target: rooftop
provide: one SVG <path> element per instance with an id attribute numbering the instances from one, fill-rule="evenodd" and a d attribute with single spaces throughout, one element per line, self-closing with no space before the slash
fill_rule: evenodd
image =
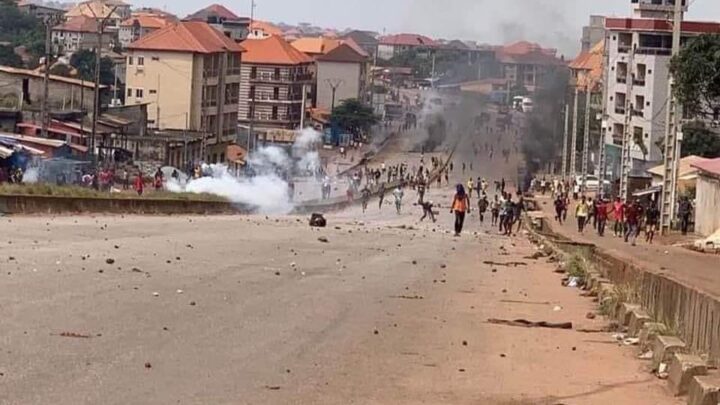
<path id="1" fill-rule="evenodd" d="M 244 52 L 243 47 L 239 45 L 234 41 L 204 22 L 192 21 L 184 21 L 158 30 L 143 37 L 129 45 L 127 49 L 134 50 L 148 50 L 197 53 L 204 54 L 216 53 L 229 51 L 232 52 Z"/>
<path id="2" fill-rule="evenodd" d="M 608 17 L 605 21 L 605 27 L 610 30 L 650 31 L 672 32 L 672 26 L 670 21 L 654 19 L 626 18 L 612 18 Z M 716 22 L 683 21 L 682 26 L 683 33 L 699 34 L 706 33 L 720 33 L 720 23 Z"/>
<path id="3" fill-rule="evenodd" d="M 309 56 L 295 48 L 280 36 L 275 35 L 262 39 L 247 39 L 241 43 L 242 47 L 247 51 L 243 56 L 243 63 L 265 64 L 272 65 L 294 65 L 310 63 L 313 61 Z"/>
<path id="4" fill-rule="evenodd" d="M 341 42 L 339 45 L 324 54 L 317 57 L 317 61 L 335 62 L 358 63 L 362 63 L 367 61 L 370 57 L 362 49 L 358 49 L 359 47 L 351 45 L 347 42 Z"/>
<path id="5" fill-rule="evenodd" d="M 279 36 L 283 36 L 283 31 L 278 27 L 268 22 L 257 20 L 253 20 L 250 26 L 251 30 L 259 30 L 263 32 L 268 35 Z"/>
<path id="6" fill-rule="evenodd" d="M 694 166 L 701 163 L 708 161 L 708 159 L 693 155 L 680 159 L 678 170 L 678 175 L 681 179 L 692 174 L 697 172 L 697 170 Z M 664 165 L 659 165 L 648 170 L 649 173 L 656 176 L 663 176 L 664 170 Z"/>
<path id="7" fill-rule="evenodd" d="M 716 158 L 714 159 L 707 159 L 703 161 L 692 164 L 692 166 L 698 169 L 705 174 L 709 174 L 715 177 L 720 177 L 720 158 Z"/>
<path id="8" fill-rule="evenodd" d="M 54 27 L 53 30 L 60 31 L 78 32 L 93 33 L 97 33 L 98 29 L 98 24 L 96 19 L 94 18 L 83 16 L 77 16 L 69 19 L 64 23 Z"/>
<path id="9" fill-rule="evenodd" d="M 561 65 L 565 62 L 556 57 L 557 49 L 543 48 L 538 44 L 525 41 L 520 41 L 515 43 L 498 48 L 496 52 L 498 60 L 503 63 L 516 64 L 552 65 Z"/>
<path id="10" fill-rule="evenodd" d="M 577 85 L 579 87 L 586 87 L 589 85 L 594 86 L 598 84 L 602 81 L 603 69 L 603 65 L 604 41 L 600 41 L 587 52 L 583 52 L 569 64 L 570 69 L 582 71 L 585 74 L 579 75 Z"/>
<path id="11" fill-rule="evenodd" d="M 146 15 L 137 15 L 127 19 L 121 23 L 121 27 L 132 27 L 137 23 L 140 27 L 145 28 L 149 28 L 158 29 L 163 28 L 173 23 L 174 22 L 169 20 L 169 19 L 158 16 Z"/>
<path id="12" fill-rule="evenodd" d="M 40 79 L 44 78 L 43 74 L 39 72 L 31 70 L 11 67 L 5 66 L 0 66 L 0 72 L 2 73 L 32 77 Z M 52 81 L 81 86 L 88 88 L 94 89 L 95 87 L 93 82 L 86 81 L 54 75 L 50 75 L 49 78 Z M 100 90 L 108 87 L 104 85 L 100 85 Z"/>
<path id="13" fill-rule="evenodd" d="M 102 18 L 121 19 L 117 13 L 113 11 L 113 7 L 121 5 L 126 3 L 118 2 L 110 2 L 99 0 L 93 0 L 80 3 L 70 10 L 65 14 L 66 18 L 82 16 L 99 19 Z M 117 3 L 121 3 L 123 4 L 115 4 Z"/>
<path id="14" fill-rule="evenodd" d="M 394 35 L 384 36 L 379 39 L 379 43 L 385 45 L 415 46 L 421 46 L 434 47 L 438 44 L 432 39 L 428 37 L 422 35 L 416 34 L 410 34 L 404 33 Z"/>
<path id="15" fill-rule="evenodd" d="M 229 20 L 231 21 L 240 19 L 240 17 L 224 6 L 219 4 L 213 4 L 185 17 L 185 21 L 206 21 L 210 17 L 214 17 L 223 20 Z"/>

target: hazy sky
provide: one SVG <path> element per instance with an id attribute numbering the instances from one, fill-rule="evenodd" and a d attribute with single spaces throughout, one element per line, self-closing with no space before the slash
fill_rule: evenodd
<path id="1" fill-rule="evenodd" d="M 630 0 L 256 0 L 256 18 L 276 22 L 294 23 L 306 22 L 325 27 L 343 29 L 349 27 L 390 33 L 415 32 L 437 38 L 473 40 L 496 44 L 505 43 L 520 39 L 526 39 L 539 42 L 546 46 L 558 47 L 563 53 L 574 53 L 579 47 L 582 26 L 587 24 L 590 14 L 625 16 L 630 14 Z M 249 15 L 250 0 L 131 0 L 132 4 L 166 8 L 182 17 L 206 4 L 217 2 L 223 4 L 240 15 Z M 708 21 L 720 21 L 720 0 L 692 0 L 689 19 Z"/>

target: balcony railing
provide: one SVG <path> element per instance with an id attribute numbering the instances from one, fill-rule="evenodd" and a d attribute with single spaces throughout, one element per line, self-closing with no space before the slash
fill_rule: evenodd
<path id="1" fill-rule="evenodd" d="M 285 97 L 275 97 L 275 95 L 270 93 L 257 93 L 253 96 L 252 93 L 249 98 L 250 101 L 270 102 L 287 103 L 298 102 L 302 101 L 302 96 L 298 96 L 292 95 Z"/>
<path id="2" fill-rule="evenodd" d="M 615 108 L 615 113 L 617 114 L 624 115 L 626 111 L 625 107 L 617 106 Z"/>
<path id="3" fill-rule="evenodd" d="M 233 68 L 228 68 L 226 74 L 230 76 L 234 76 L 242 74 L 241 73 L 241 68 L 239 67 L 231 67 Z"/>
<path id="4" fill-rule="evenodd" d="M 646 82 L 645 78 L 638 78 L 633 81 L 633 82 L 635 86 L 641 86 L 639 87 L 645 86 Z"/>
<path id="5" fill-rule="evenodd" d="M 621 53 L 629 53 L 631 49 L 631 46 L 629 45 L 624 45 L 620 44 L 619 46 L 618 44 L 618 52 Z"/>
<path id="6" fill-rule="evenodd" d="M 628 83 L 627 82 L 627 76 L 618 76 L 617 79 L 617 83 L 624 84 Z"/>
<path id="7" fill-rule="evenodd" d="M 632 115 L 635 116 L 640 117 L 644 117 L 644 112 L 641 110 L 637 110 L 633 109 L 632 111 Z"/>
<path id="8" fill-rule="evenodd" d="M 288 83 L 310 81 L 314 78 L 312 74 L 286 75 L 278 75 L 265 73 L 261 73 L 254 76 L 251 75 L 250 80 L 253 81 L 271 82 Z"/>
<path id="9" fill-rule="evenodd" d="M 671 49 L 667 48 L 645 47 L 640 47 L 635 51 L 639 54 L 650 55 L 658 55 L 667 56 L 671 55 L 672 51 Z"/>
<path id="10" fill-rule="evenodd" d="M 217 69 L 205 69 L 207 70 L 203 70 L 203 78 L 215 78 L 219 76 L 219 70 Z"/>

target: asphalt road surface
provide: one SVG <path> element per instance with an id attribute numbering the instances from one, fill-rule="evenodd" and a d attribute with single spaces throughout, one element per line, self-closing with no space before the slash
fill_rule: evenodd
<path id="1" fill-rule="evenodd" d="M 319 230 L 309 228 L 305 217 L 228 216 L 224 217 L 13 217 L 0 219 L 0 404 L 606 404 L 659 405 L 679 403 L 664 392 L 662 383 L 647 374 L 631 349 L 617 347 L 609 334 L 492 325 L 486 319 L 495 318 L 574 323 L 575 327 L 598 328 L 605 320 L 585 318 L 596 306 L 572 289 L 561 287 L 554 263 L 526 258 L 537 250 L 521 235 L 504 237 L 472 215 L 461 238 L 451 236 L 452 218 L 447 209 L 452 187 L 432 188 L 429 197 L 442 204 L 438 223 L 419 223 L 420 209 L 411 205 L 414 193 L 407 189 L 404 207 L 399 216 L 389 204 L 380 209 L 374 200 L 365 214 L 357 207 L 328 216 L 329 227 Z M 498 166 L 477 159 L 472 176 L 497 176 L 514 171 L 510 164 Z M 464 146 L 457 162 L 476 159 Z M 457 168 L 453 182 L 471 176 Z"/>

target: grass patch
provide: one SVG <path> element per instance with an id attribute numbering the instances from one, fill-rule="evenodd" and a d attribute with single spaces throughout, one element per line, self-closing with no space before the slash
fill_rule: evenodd
<path id="1" fill-rule="evenodd" d="M 576 277 L 583 283 L 586 281 L 588 272 L 588 266 L 586 260 L 580 255 L 576 254 L 571 257 L 567 263 L 566 267 L 566 271 L 569 277 Z"/>
<path id="2" fill-rule="evenodd" d="M 76 186 L 61 186 L 43 183 L 31 184 L 6 184 L 0 185 L 0 195 L 50 196 L 55 197 L 118 199 L 144 199 L 186 201 L 228 202 L 226 198 L 214 194 L 176 193 L 165 191 L 157 191 L 146 189 L 146 192 L 140 197 L 134 192 L 122 192 L 118 193 L 104 192 L 88 188 Z"/>

